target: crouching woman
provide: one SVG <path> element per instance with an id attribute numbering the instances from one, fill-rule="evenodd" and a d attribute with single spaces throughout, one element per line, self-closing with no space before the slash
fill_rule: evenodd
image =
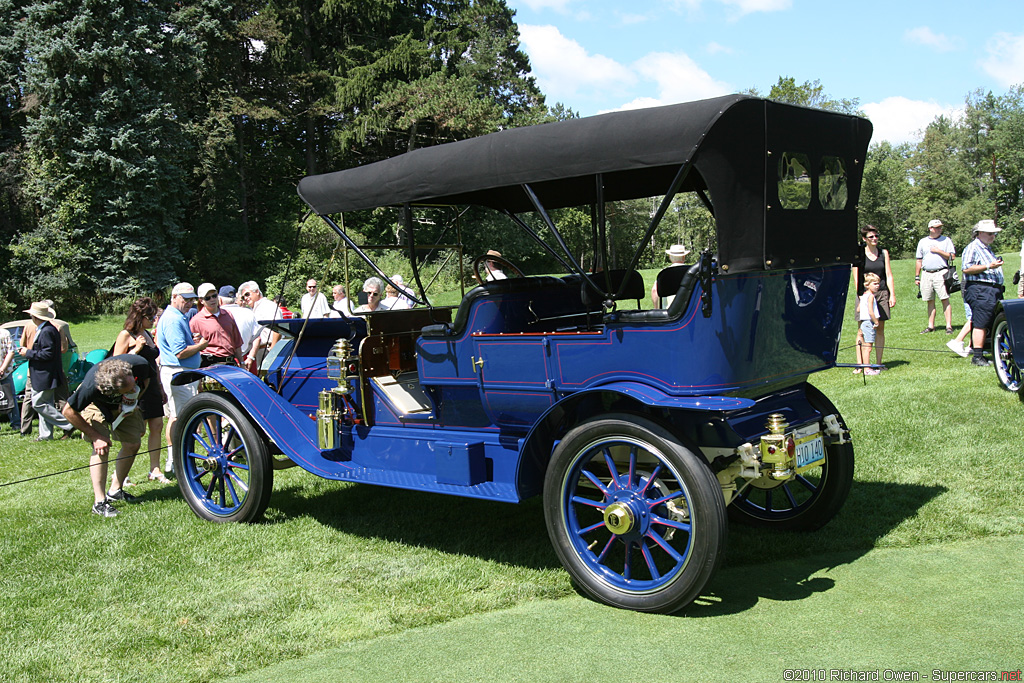
<path id="1" fill-rule="evenodd" d="M 91 442 L 93 449 L 90 461 L 91 479 L 94 492 L 93 513 L 106 518 L 118 515 L 113 502 L 138 502 L 136 498 L 123 491 L 122 487 L 140 447 L 145 424 L 140 407 L 140 396 L 149 388 L 152 372 L 148 360 L 132 353 L 107 358 L 89 370 L 79 388 L 69 398 L 63 414 L 71 424 L 83 433 L 83 438 Z M 105 490 L 109 454 L 112 438 L 121 443 L 109 492 Z"/>

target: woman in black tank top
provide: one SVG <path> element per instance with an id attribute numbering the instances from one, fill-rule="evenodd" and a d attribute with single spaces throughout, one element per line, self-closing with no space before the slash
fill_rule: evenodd
<path id="1" fill-rule="evenodd" d="M 875 346 L 876 364 L 881 365 L 885 339 L 884 332 L 885 321 L 891 318 L 891 310 L 896 304 L 895 292 L 889 254 L 887 250 L 878 248 L 878 229 L 871 225 L 867 225 L 860 230 L 865 243 L 863 260 L 852 269 L 858 296 L 864 293 L 864 276 L 868 273 L 874 273 L 880 277 L 880 288 L 876 295 L 879 312 L 879 324 L 876 330 L 876 339 Z M 858 330 L 858 345 L 862 341 Z"/>

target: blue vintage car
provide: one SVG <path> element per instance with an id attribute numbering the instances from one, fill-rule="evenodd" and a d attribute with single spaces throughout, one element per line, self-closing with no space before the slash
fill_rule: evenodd
<path id="1" fill-rule="evenodd" d="M 1000 384 L 1009 391 L 1017 392 L 1023 402 L 1024 396 L 1021 392 L 1022 382 L 1022 371 L 1015 358 L 1024 358 L 1024 298 L 1000 301 L 991 329 L 991 336 L 993 363 Z"/>
<path id="2" fill-rule="evenodd" d="M 274 468 L 293 464 L 324 478 L 514 503 L 541 494 L 551 543 L 581 592 L 608 605 L 649 612 L 675 612 L 696 599 L 721 562 L 729 519 L 771 529 L 816 530 L 840 512 L 852 484 L 854 457 L 849 431 L 838 409 L 807 380 L 810 374 L 835 366 L 851 268 L 858 254 L 857 204 L 871 123 L 861 118 L 738 95 L 522 128 L 414 151 L 385 161 L 301 180 L 299 196 L 332 228 L 350 251 L 373 262 L 337 220 L 344 213 L 397 206 L 411 258 L 417 254 L 418 215 L 442 207 L 484 207 L 532 238 L 565 269 L 564 275 L 521 276 L 503 262 L 506 278 L 484 283 L 466 292 L 458 307 L 437 307 L 420 294 L 413 309 L 362 314 L 355 318 L 276 321 L 286 340 L 276 346 L 263 378 L 221 365 L 181 375 L 178 382 L 201 380 L 207 389 L 185 406 L 177 422 L 175 464 L 184 498 L 199 517 L 215 521 L 251 521 L 261 516 L 270 501 Z M 691 266 L 667 268 L 657 276 L 658 293 L 675 295 L 666 308 L 645 310 L 636 303 L 648 293 L 635 266 L 657 231 L 675 229 L 662 220 L 675 197 L 685 192 L 703 202 L 717 232 L 717 244 Z M 609 269 L 607 207 L 612 202 L 654 197 L 649 224 L 636 250 Z M 557 209 L 579 207 L 592 217 L 593 254 L 574 254 L 559 230 Z"/>

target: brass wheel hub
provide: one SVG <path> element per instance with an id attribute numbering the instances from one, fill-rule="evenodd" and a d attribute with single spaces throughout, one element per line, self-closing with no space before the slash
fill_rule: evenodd
<path id="1" fill-rule="evenodd" d="M 202 462 L 202 467 L 204 471 L 209 472 L 216 472 L 219 468 L 219 466 L 216 458 L 212 457 L 207 457 Z"/>
<path id="2" fill-rule="evenodd" d="M 603 518 L 605 526 L 614 534 L 621 535 L 628 533 L 634 527 L 634 517 L 632 511 L 625 505 L 616 502 L 611 504 L 606 507 Z"/>

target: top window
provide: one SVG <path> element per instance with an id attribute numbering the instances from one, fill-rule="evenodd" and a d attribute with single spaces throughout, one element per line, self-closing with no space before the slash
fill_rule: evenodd
<path id="1" fill-rule="evenodd" d="M 781 206 L 785 209 L 807 209 L 810 204 L 812 189 L 809 160 L 806 154 L 789 152 L 784 152 L 779 160 L 778 179 L 778 190 Z"/>
<path id="2" fill-rule="evenodd" d="M 819 188 L 819 198 L 822 208 L 826 210 L 841 210 L 846 207 L 848 194 L 847 177 L 845 166 L 841 158 L 828 156 L 822 158 L 818 184 Z"/>

